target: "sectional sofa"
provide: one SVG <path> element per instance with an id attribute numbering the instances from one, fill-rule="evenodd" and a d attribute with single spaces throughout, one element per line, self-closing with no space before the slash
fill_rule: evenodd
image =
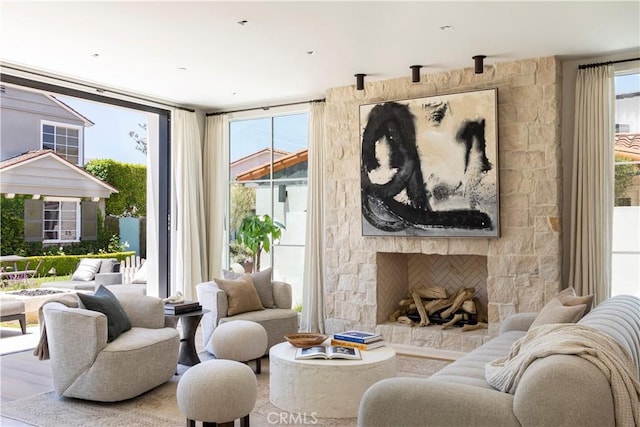
<path id="1" fill-rule="evenodd" d="M 615 414 L 612 389 L 607 378 L 594 364 L 577 355 L 558 354 L 536 359 L 523 373 L 515 390 L 509 393 L 498 391 L 487 382 L 485 375 L 486 365 L 498 358 L 507 356 L 515 342 L 526 335 L 529 327 L 537 317 L 537 313 L 524 313 L 516 315 L 505 321 L 498 336 L 454 362 L 427 379 L 411 378 L 394 378 L 377 382 L 366 391 L 360 403 L 358 421 L 358 426 L 463 426 L 597 426 L 632 425 L 640 420 L 622 422 L 622 418 L 632 416 L 630 408 Z M 608 299 L 578 321 L 578 325 L 584 325 L 612 338 L 624 347 L 633 360 L 626 367 L 638 377 L 640 373 L 640 298 L 624 295 Z"/>

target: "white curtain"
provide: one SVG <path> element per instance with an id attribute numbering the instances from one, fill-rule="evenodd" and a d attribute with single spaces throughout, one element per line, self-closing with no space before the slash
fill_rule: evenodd
<path id="1" fill-rule="evenodd" d="M 205 224 L 203 196 L 202 169 L 202 140 L 195 113 L 182 110 L 175 110 L 173 114 L 173 135 L 171 149 L 174 190 L 174 208 L 172 218 L 172 239 L 175 243 L 175 270 L 174 275 L 175 291 L 181 291 L 187 300 L 197 300 L 195 286 L 207 276 L 207 257 L 205 239 Z"/>
<path id="2" fill-rule="evenodd" d="M 609 297 L 611 290 L 611 260 L 614 172 L 613 167 L 614 112 L 615 99 L 612 67 L 609 65 L 578 70 L 576 85 L 573 166 L 573 178 L 571 208 L 571 236 L 569 285 L 574 287 L 579 295 L 594 294 L 596 303 L 600 302 Z"/>
<path id="3" fill-rule="evenodd" d="M 217 277 L 221 277 L 223 258 L 223 250 L 225 243 L 225 215 L 227 204 L 226 188 L 228 159 L 225 138 L 225 131 L 228 121 L 225 115 L 207 116 L 205 130 L 205 140 L 203 160 L 204 171 L 204 205 L 206 220 L 206 243 L 208 250 L 208 271 L 209 275 L 205 280 L 211 280 Z"/>
<path id="4" fill-rule="evenodd" d="M 323 203 L 324 192 L 323 187 L 324 147 L 324 130 L 325 102 L 315 102 L 311 104 L 309 120 L 308 178 L 308 190 L 306 236 L 303 289 L 303 306 L 301 324 L 301 330 L 311 332 L 324 332 L 325 311 L 324 306 L 324 226 Z"/>

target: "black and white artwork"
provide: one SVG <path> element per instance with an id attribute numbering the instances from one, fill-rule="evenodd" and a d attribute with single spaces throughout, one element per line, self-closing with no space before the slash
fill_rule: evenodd
<path id="1" fill-rule="evenodd" d="M 499 235 L 497 117 L 497 88 L 462 93 L 433 96 L 424 98 L 364 105 L 360 106 L 362 228 L 364 236 L 495 237 Z"/>

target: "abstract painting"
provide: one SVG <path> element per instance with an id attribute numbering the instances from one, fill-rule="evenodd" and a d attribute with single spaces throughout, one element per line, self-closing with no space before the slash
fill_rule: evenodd
<path id="1" fill-rule="evenodd" d="M 424 98 L 360 105 L 362 233 L 367 236 L 499 237 L 497 109 L 497 88 L 460 93 L 432 96 Z"/>

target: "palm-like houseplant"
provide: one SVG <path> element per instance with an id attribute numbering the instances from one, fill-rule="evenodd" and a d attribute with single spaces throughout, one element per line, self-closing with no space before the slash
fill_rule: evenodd
<path id="1" fill-rule="evenodd" d="M 243 218 L 243 219 L 237 231 L 236 237 L 237 241 L 249 251 L 253 257 L 253 263 L 255 267 L 255 271 L 260 271 L 260 255 L 262 251 L 268 254 L 271 248 L 271 244 L 280 238 L 282 229 L 286 229 L 282 223 L 275 221 L 268 215 L 260 216 L 253 214 Z"/>

